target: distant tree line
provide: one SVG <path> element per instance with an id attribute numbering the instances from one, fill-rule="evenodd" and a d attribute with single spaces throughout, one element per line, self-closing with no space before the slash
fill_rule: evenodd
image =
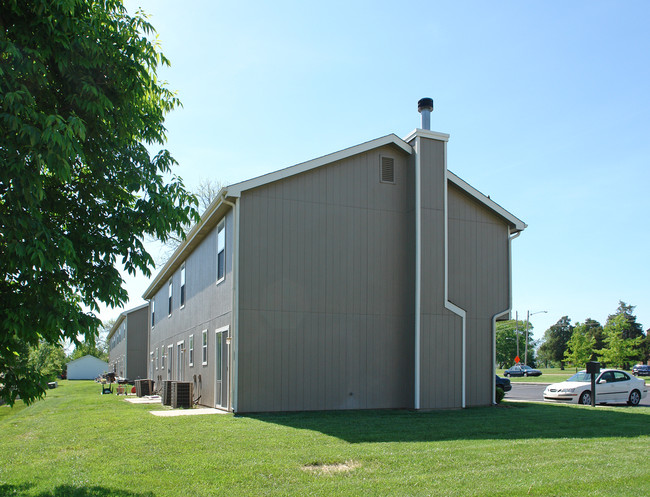
<path id="1" fill-rule="evenodd" d="M 615 313 L 609 315 L 604 326 L 594 319 L 588 318 L 583 322 L 572 325 L 569 316 L 563 316 L 553 325 L 546 330 L 541 340 L 535 342 L 529 334 L 533 326 L 529 324 L 528 366 L 558 366 L 562 369 L 568 365 L 578 368 L 583 368 L 586 362 L 592 360 L 597 361 L 606 366 L 629 369 L 631 363 L 642 362 L 647 363 L 650 358 L 650 328 L 645 334 L 641 324 L 637 322 L 634 312 L 635 307 L 620 300 Z M 514 362 L 517 339 L 519 340 L 519 351 L 525 346 L 523 332 L 515 333 L 515 328 L 522 331 L 525 327 L 525 322 L 506 321 L 497 324 L 496 340 L 497 362 L 501 367 L 510 367 Z M 536 353 L 530 353 L 537 346 Z M 521 361 L 525 360 L 520 354 Z"/>

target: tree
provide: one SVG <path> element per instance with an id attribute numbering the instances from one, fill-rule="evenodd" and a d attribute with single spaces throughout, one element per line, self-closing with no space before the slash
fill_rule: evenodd
<path id="1" fill-rule="evenodd" d="M 198 187 L 193 193 L 197 200 L 200 211 L 204 212 L 218 195 L 221 190 L 225 185 L 219 181 L 204 178 L 200 180 Z M 183 231 L 181 234 L 171 233 L 164 245 L 166 249 L 162 257 L 166 261 L 173 253 L 183 241 L 192 227 L 192 223 L 186 223 L 183 227 Z"/>
<path id="2" fill-rule="evenodd" d="M 618 325 L 622 324 L 621 334 L 623 339 L 637 338 L 644 336 L 642 324 L 636 322 L 636 317 L 633 313 L 636 306 L 629 305 L 622 301 L 619 301 L 619 305 L 615 313 L 608 316 L 606 326 L 611 324 L 618 316 L 622 316 L 624 319 L 624 323 L 621 321 Z"/>
<path id="3" fill-rule="evenodd" d="M 557 321 L 558 322 L 545 331 L 542 345 L 540 346 L 539 353 L 549 360 L 555 361 L 560 363 L 561 369 L 564 369 L 564 353 L 567 347 L 567 343 L 573 334 L 573 327 L 570 323 L 571 320 L 565 315 Z"/>
<path id="4" fill-rule="evenodd" d="M 592 348 L 592 354 L 589 360 L 597 360 L 597 350 L 604 348 L 604 339 L 603 328 L 601 324 L 597 321 L 591 318 L 587 318 L 581 326 L 584 326 L 587 337 L 591 338 L 595 341 Z"/>
<path id="5" fill-rule="evenodd" d="M 106 338 L 111 329 L 115 323 L 115 319 L 111 319 L 102 324 L 98 337 L 89 337 L 82 343 L 75 345 L 74 351 L 70 354 L 69 359 L 74 360 L 89 354 L 102 360 L 108 362 L 109 356 L 108 344 Z"/>
<path id="6" fill-rule="evenodd" d="M 65 354 L 62 347 L 45 342 L 41 342 L 35 347 L 30 347 L 29 354 L 28 364 L 31 370 L 35 371 L 40 375 L 41 379 L 42 388 L 46 387 L 47 382 L 55 380 L 61 374 L 65 367 L 66 361 Z"/>
<path id="7" fill-rule="evenodd" d="M 609 320 L 604 329 L 604 337 L 605 347 L 598 351 L 602 361 L 608 365 L 624 368 L 627 362 L 633 358 L 638 357 L 639 353 L 637 349 L 644 337 L 629 338 L 625 338 L 625 333 L 629 328 L 629 324 L 623 313 L 615 316 L 612 320 Z"/>
<path id="8" fill-rule="evenodd" d="M 594 351 L 594 347 L 596 340 L 592 335 L 590 337 L 588 325 L 577 323 L 570 338 L 567 343 L 567 349 L 564 353 L 564 358 L 576 368 L 581 367 L 588 361 L 590 360 Z"/>
<path id="9" fill-rule="evenodd" d="M 141 13 L 129 17 L 120 0 L 4 0 L 0 7 L 0 208 L 0 356 L 0 396 L 11 405 L 18 394 L 28 403 L 45 394 L 36 371 L 24 362 L 25 345 L 35 347 L 42 342 L 59 347 L 66 337 L 77 345 L 96 334 L 100 323 L 95 314 L 100 303 L 119 308 L 129 299 L 117 266 L 118 262 L 128 273 L 150 275 L 154 261 L 142 242 L 147 235 L 166 241 L 171 233 L 181 234 L 183 226 L 198 218 L 195 198 L 186 191 L 181 179 L 171 174 L 175 161 L 166 149 L 152 155 L 147 148 L 165 144 L 164 115 L 181 104 L 175 95 L 156 79 L 158 65 L 169 62 L 147 36 L 155 31 Z"/>
<path id="10" fill-rule="evenodd" d="M 518 337 L 520 355 L 522 355 L 525 347 L 525 335 L 524 330 L 526 325 L 525 321 L 506 320 L 508 321 L 501 321 L 496 323 L 496 361 L 499 366 L 507 368 L 514 364 L 517 353 L 517 339 Z M 533 326 L 529 323 L 528 327 L 529 331 L 528 343 L 529 353 L 529 365 L 536 366 L 536 360 L 534 356 L 534 350 L 535 342 L 532 337 L 532 332 Z"/>

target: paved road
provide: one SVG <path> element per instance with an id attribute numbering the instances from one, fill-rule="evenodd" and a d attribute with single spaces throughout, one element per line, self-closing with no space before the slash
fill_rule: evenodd
<path id="1" fill-rule="evenodd" d="M 543 401 L 543 392 L 547 385 L 546 383 L 520 383 L 512 382 L 512 390 L 506 393 L 505 399 L 508 400 L 531 401 Z M 642 405 L 650 407 L 650 394 L 644 399 L 642 399 L 640 405 Z"/>

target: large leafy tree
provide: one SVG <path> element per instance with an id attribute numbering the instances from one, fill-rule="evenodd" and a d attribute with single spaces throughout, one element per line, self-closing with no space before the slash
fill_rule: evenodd
<path id="1" fill-rule="evenodd" d="M 523 358 L 525 347 L 525 333 L 526 321 L 507 320 L 496 323 L 496 362 L 501 367 L 508 368 L 514 364 L 517 353 L 517 341 L 519 341 L 519 355 Z M 533 325 L 529 323 L 528 328 L 529 333 L 528 338 L 528 363 L 532 366 L 536 366 L 536 360 L 534 354 L 534 350 L 535 342 L 532 337 L 532 333 Z"/>
<path id="2" fill-rule="evenodd" d="M 634 338 L 626 338 L 625 333 L 628 329 L 628 322 L 623 314 L 619 314 L 612 319 L 608 321 L 604 329 L 604 339 L 605 347 L 598 351 L 602 361 L 608 365 L 621 368 L 625 367 L 630 360 L 639 357 L 639 352 L 638 348 L 643 338 L 641 336 Z"/>
<path id="3" fill-rule="evenodd" d="M 608 316 L 606 326 L 613 324 L 613 321 L 619 316 L 623 317 L 624 321 L 619 321 L 618 326 L 622 325 L 622 328 L 620 329 L 622 338 L 627 339 L 632 339 L 644 336 L 642 325 L 636 321 L 636 317 L 633 313 L 636 306 L 629 305 L 622 301 L 619 301 L 618 307 L 615 313 Z"/>
<path id="4" fill-rule="evenodd" d="M 573 333 L 573 328 L 569 316 L 562 316 L 556 323 L 546 330 L 543 338 L 543 342 L 539 350 L 539 354 L 545 358 L 552 361 L 559 362 L 562 370 L 564 367 L 564 354 L 567 348 L 567 344 Z"/>
<path id="5" fill-rule="evenodd" d="M 175 95 L 156 79 L 157 66 L 169 63 L 148 37 L 154 30 L 141 13 L 130 17 L 119 0 L 4 0 L 0 5 L 0 266 L 3 277 L 0 281 L 0 396 L 12 405 L 18 395 L 28 403 L 44 394 L 43 378 L 24 362 L 25 347 L 45 343 L 57 346 L 66 338 L 78 344 L 86 338 L 95 336 L 100 322 L 95 314 L 100 303 L 121 307 L 128 299 L 117 264 L 133 275 L 138 270 L 149 276 L 154 262 L 143 243 L 145 235 L 164 240 L 196 217 L 195 199 L 170 171 L 175 162 L 168 151 L 148 152 L 165 143 L 164 115 L 180 104 Z"/>
<path id="6" fill-rule="evenodd" d="M 570 338 L 567 343 L 567 348 L 564 353 L 564 359 L 577 368 L 585 366 L 586 362 L 590 360 L 594 351 L 594 347 L 596 343 L 596 339 L 589 333 L 590 329 L 586 323 L 577 323 Z"/>

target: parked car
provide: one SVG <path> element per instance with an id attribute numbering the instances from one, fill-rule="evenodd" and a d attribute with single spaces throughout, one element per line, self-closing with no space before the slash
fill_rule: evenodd
<path id="1" fill-rule="evenodd" d="M 504 371 L 504 376 L 508 377 L 519 376 L 524 376 L 526 377 L 531 376 L 541 376 L 542 374 L 541 370 L 534 369 L 529 366 L 520 364 L 517 364 Z"/>
<path id="2" fill-rule="evenodd" d="M 640 364 L 633 366 L 632 371 L 633 375 L 638 376 L 650 376 L 650 365 L 647 365 Z"/>
<path id="3" fill-rule="evenodd" d="M 506 378 L 502 378 L 495 374 L 496 378 L 496 387 L 502 388 L 501 389 L 505 392 L 509 392 L 512 388 L 512 386 L 510 380 Z"/>
<path id="4" fill-rule="evenodd" d="M 648 392 L 644 380 L 631 376 L 625 371 L 610 369 L 603 369 L 596 379 L 596 403 L 626 403 L 630 405 L 638 405 L 641 399 L 645 398 Z M 549 385 L 545 390 L 543 396 L 546 401 L 567 402 L 591 405 L 591 375 L 584 370 L 577 373 L 564 382 Z"/>

